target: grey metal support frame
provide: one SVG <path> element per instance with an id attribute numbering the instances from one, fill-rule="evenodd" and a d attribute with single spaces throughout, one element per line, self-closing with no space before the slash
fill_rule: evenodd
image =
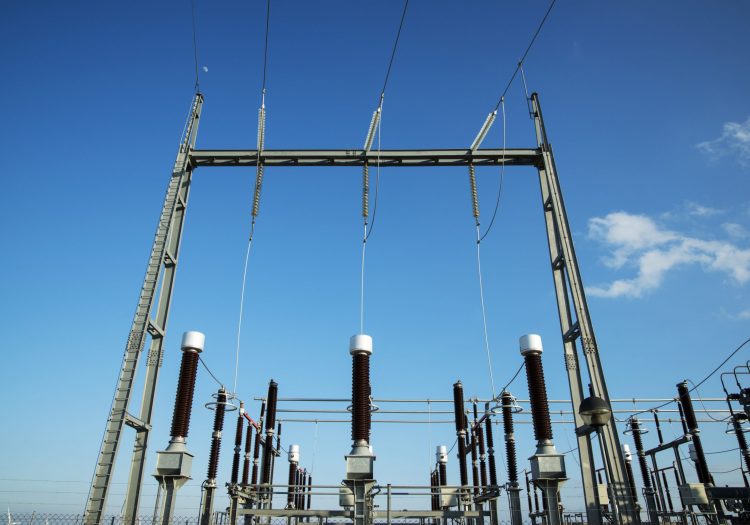
<path id="1" fill-rule="evenodd" d="M 582 427 L 583 421 L 579 412 L 580 403 L 584 398 L 575 340 L 580 339 L 588 371 L 588 375 L 595 393 L 609 404 L 609 398 L 583 286 L 551 148 L 547 137 L 538 97 L 535 92 L 532 96 L 532 110 L 542 161 L 538 166 L 549 242 L 552 267 L 563 341 L 565 349 L 565 361 L 571 393 L 572 407 L 577 427 Z M 638 518 L 634 504 L 629 496 L 624 461 L 619 453 L 621 449 L 613 414 L 601 431 L 604 452 L 611 471 L 611 483 L 622 524 L 638 523 Z M 599 507 L 595 481 L 593 477 L 594 466 L 589 436 L 578 436 L 578 440 L 585 499 L 589 523 L 597 523 L 602 518 L 593 509 Z"/>
<path id="2" fill-rule="evenodd" d="M 100 525 L 104 513 L 117 454 L 122 437 L 123 425 L 127 425 L 137 430 L 123 515 L 125 525 L 135 522 L 143 476 L 156 386 L 163 356 L 163 346 L 181 239 L 193 167 L 189 163 L 191 152 L 195 144 L 203 101 L 203 95 L 196 92 L 168 186 L 147 266 L 146 272 L 128 338 L 120 372 L 95 469 L 85 511 L 85 525 Z M 146 361 L 146 375 L 139 416 L 132 416 L 128 410 L 140 355 L 145 346 L 147 336 L 152 337 Z M 155 315 L 152 319 L 154 300 L 158 292 Z"/>

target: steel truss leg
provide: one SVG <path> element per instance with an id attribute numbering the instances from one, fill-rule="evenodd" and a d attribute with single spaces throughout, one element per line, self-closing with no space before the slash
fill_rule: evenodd
<path id="1" fill-rule="evenodd" d="M 189 156 L 195 144 L 204 96 L 197 92 L 194 98 L 182 142 L 179 149 L 164 201 L 136 310 L 123 358 L 122 365 L 88 497 L 84 525 L 100 525 L 105 509 L 115 462 L 122 435 L 123 425 L 130 426 L 137 430 L 123 515 L 123 525 L 134 524 L 137 516 L 140 491 L 143 479 L 146 453 L 157 380 L 163 356 L 163 341 L 166 334 L 167 322 L 192 174 L 192 169 L 189 165 Z M 140 354 L 144 348 L 148 334 L 151 338 L 146 365 L 146 375 L 139 416 L 135 417 L 127 413 Z M 152 307 L 158 290 L 158 296 L 154 318 Z"/>
<path id="2" fill-rule="evenodd" d="M 575 422 L 577 427 L 584 425 L 578 409 L 584 397 L 575 341 L 580 338 L 591 384 L 596 394 L 609 404 L 609 398 L 574 248 L 551 147 L 548 141 L 537 94 L 533 93 L 531 100 L 538 144 L 542 155 L 542 165 L 538 166 L 559 316 Z M 620 511 L 621 524 L 638 523 L 634 504 L 629 497 L 624 463 L 613 415 L 609 421 L 601 430 L 604 451 L 611 469 L 611 481 L 615 504 Z M 579 436 L 578 441 L 585 500 L 589 525 L 601 523 L 594 476 L 595 466 L 593 460 L 591 444 L 588 436 Z"/>

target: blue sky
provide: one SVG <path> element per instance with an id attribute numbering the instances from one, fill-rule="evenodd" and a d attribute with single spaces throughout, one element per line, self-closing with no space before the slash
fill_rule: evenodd
<path id="1" fill-rule="evenodd" d="M 2 321 L 6 349 L 0 373 L 0 506 L 21 510 L 81 512 L 160 207 L 193 87 L 193 54 L 189 2 L 156 3 L 4 2 L 0 6 L 3 112 L 0 146 L 5 160 L 0 206 Z M 750 6 L 743 2 L 604 2 L 559 0 L 525 65 L 530 89 L 539 93 L 559 172 L 611 397 L 673 397 L 678 380 L 699 380 L 750 335 L 750 234 L 750 117 L 747 24 Z M 279 381 L 281 397 L 347 397 L 350 389 L 348 338 L 359 326 L 360 170 L 347 168 L 268 169 L 250 265 L 238 388 L 244 399 L 264 395 L 269 378 Z M 375 397 L 449 399 L 453 381 L 462 379 L 468 396 L 489 396 L 476 268 L 473 221 L 465 169 L 382 170 L 377 222 L 368 246 L 365 330 L 374 337 L 373 386 Z M 411 1 L 385 101 L 382 125 L 382 148 L 467 147 L 490 111 L 548 3 Z M 402 6 L 401 2 L 311 2 L 272 0 L 267 106 L 267 148 L 360 148 L 376 105 Z M 167 446 L 182 331 L 194 329 L 207 333 L 205 360 L 222 379 L 231 384 L 242 268 L 248 232 L 254 169 L 200 169 L 195 173 L 158 395 L 152 450 Z M 495 382 L 504 384 L 520 364 L 517 337 L 533 331 L 543 336 L 550 399 L 568 398 L 536 174 L 528 168 L 507 169 L 499 219 L 481 249 Z M 196 1 L 201 87 L 206 96 L 198 148 L 254 148 L 260 93 L 265 2 L 226 2 L 219 5 Z M 395 484 L 426 483 L 434 445 L 454 442 L 450 424 L 374 426 L 377 479 Z M 287 424 L 283 439 L 302 446 L 302 461 L 321 483 L 339 483 L 348 449 L 348 425 Z M 202 407 L 217 386 L 201 372 L 188 444 L 197 457 L 193 476 L 177 506 L 185 515 L 195 513 L 208 450 L 212 414 Z M 532 148 L 535 138 L 518 81 L 507 96 L 507 146 Z M 485 225 L 497 197 L 498 169 L 478 169 L 480 204 Z M 704 428 L 707 451 L 735 447 L 719 423 Z M 566 507 L 576 508 L 577 465 L 570 454 Z M 736 468 L 736 454 L 709 456 L 716 471 Z M 555 427 L 559 450 L 572 449 L 572 428 Z M 519 457 L 534 451 L 527 427 L 520 430 Z M 717 377 L 700 388 L 706 398 L 720 395 Z M 501 126 L 495 125 L 484 146 L 502 145 Z M 109 510 L 118 511 L 124 486 L 116 485 Z M 225 442 L 221 468 L 227 479 L 231 446 Z M 116 482 L 125 477 L 127 453 L 121 453 Z M 522 378 L 511 387 L 521 398 L 527 395 Z M 727 367 L 749 360 L 745 349 Z M 152 512 L 148 496 L 141 512 Z M 724 482 L 738 483 L 735 471 Z"/>

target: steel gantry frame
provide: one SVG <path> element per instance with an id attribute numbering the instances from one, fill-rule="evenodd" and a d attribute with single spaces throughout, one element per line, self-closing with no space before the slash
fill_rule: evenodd
<path id="1" fill-rule="evenodd" d="M 120 371 L 94 473 L 85 510 L 85 525 L 100 525 L 105 510 L 118 450 L 121 442 L 124 425 L 132 427 L 136 432 L 123 515 L 123 524 L 134 524 L 137 517 L 157 383 L 163 357 L 163 346 L 179 254 L 193 168 L 189 161 L 191 151 L 195 144 L 203 101 L 202 93 L 195 94 L 169 182 L 130 331 L 127 340 Z M 128 410 L 140 356 L 149 336 L 151 340 L 146 361 L 146 375 L 142 394 L 140 411 L 137 417 L 130 414 Z M 154 298 L 158 299 L 154 310 Z"/>
<path id="2" fill-rule="evenodd" d="M 595 394 L 609 403 L 609 398 L 574 248 L 551 147 L 548 140 L 537 93 L 531 96 L 531 112 L 536 131 L 537 147 L 525 149 L 494 149 L 382 150 L 378 152 L 359 150 L 226 150 L 194 150 L 203 99 L 202 94 L 196 94 L 169 184 L 129 337 L 87 503 L 85 525 L 100 525 L 124 424 L 135 428 L 136 435 L 123 515 L 125 525 L 135 525 L 144 470 L 156 386 L 166 332 L 168 315 L 192 173 L 198 167 L 277 166 L 359 166 L 366 164 L 385 167 L 474 166 L 501 165 L 534 167 L 538 170 L 549 250 L 574 418 L 577 427 L 584 427 L 578 407 L 585 396 L 576 341 L 580 340 L 589 378 Z M 623 524 L 638 522 L 637 511 L 628 494 L 624 462 L 613 415 L 600 433 L 617 511 Z M 585 500 L 589 525 L 600 525 L 602 521 L 596 486 L 594 459 L 589 435 L 581 431 L 578 441 Z M 144 347 L 147 335 L 151 337 L 140 415 L 137 419 L 127 411 L 139 356 Z M 159 296 L 154 318 L 152 308 L 157 291 Z"/>

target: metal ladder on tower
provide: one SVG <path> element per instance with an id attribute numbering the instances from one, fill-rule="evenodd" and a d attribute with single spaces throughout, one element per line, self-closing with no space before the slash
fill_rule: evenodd
<path id="1" fill-rule="evenodd" d="M 190 150 L 194 147 L 203 98 L 199 92 L 195 94 L 163 204 L 136 309 L 127 342 L 117 383 L 98 456 L 85 510 L 85 525 L 100 525 L 104 513 L 115 462 L 124 424 L 137 429 L 150 429 L 150 421 L 142 421 L 127 412 L 140 354 L 144 347 L 147 333 L 153 338 L 164 338 L 165 328 L 150 319 L 151 312 L 163 267 L 176 264 L 177 253 L 169 253 L 167 245 L 171 235 L 180 235 L 181 228 L 172 228 L 176 208 L 185 208 L 187 203 L 181 194 L 189 183 L 191 172 L 188 163 Z"/>

